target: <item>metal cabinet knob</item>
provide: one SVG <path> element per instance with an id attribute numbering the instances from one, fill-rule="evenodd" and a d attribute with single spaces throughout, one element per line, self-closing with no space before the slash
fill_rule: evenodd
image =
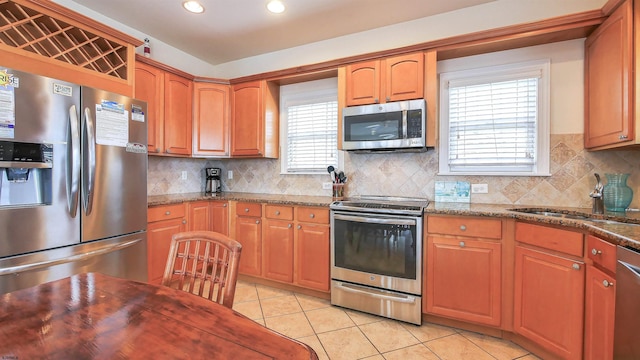
<path id="1" fill-rule="evenodd" d="M 227 207 L 227 204 L 226 203 L 221 206 L 226 207 Z"/>
<path id="2" fill-rule="evenodd" d="M 256 220 L 255 224 L 256 222 L 256 224 L 260 224 L 260 220 Z"/>
<path id="3" fill-rule="evenodd" d="M 467 245 L 465 243 L 464 241 L 460 241 L 459 244 L 460 247 L 463 248 Z"/>
<path id="4" fill-rule="evenodd" d="M 170 153 L 170 151 L 171 150 L 167 149 L 166 148 L 165 153 Z"/>
<path id="5" fill-rule="evenodd" d="M 624 135 L 619 135 L 619 140 L 624 140 L 628 139 L 628 135 L 626 135 L 622 134 Z"/>
<path id="6" fill-rule="evenodd" d="M 308 216 L 313 219 L 314 217 L 315 219 L 315 214 L 312 213 Z"/>
<path id="7" fill-rule="evenodd" d="M 292 228 L 292 224 L 288 224 L 288 228 Z"/>
<path id="8" fill-rule="evenodd" d="M 280 211 L 276 211 L 275 214 L 276 216 L 280 215 Z"/>
<path id="9" fill-rule="evenodd" d="M 184 218 L 182 221 L 182 224 L 186 224 L 187 222 L 186 218 L 185 220 Z"/>
<path id="10" fill-rule="evenodd" d="M 170 211 L 166 211 L 165 214 L 165 215 L 169 215 L 172 213 Z"/>
<path id="11" fill-rule="evenodd" d="M 602 253 L 602 252 L 594 248 L 593 248 L 591 252 L 594 255 L 598 255 Z"/>
<path id="12" fill-rule="evenodd" d="M 386 97 L 386 100 L 387 102 L 390 101 L 390 97 Z"/>
<path id="13" fill-rule="evenodd" d="M 572 268 L 575 270 L 580 270 L 580 268 L 581 268 L 579 264 L 575 263 L 572 265 Z"/>
<path id="14" fill-rule="evenodd" d="M 303 226 L 299 225 L 298 224 L 297 229 L 301 229 L 302 227 Z"/>
<path id="15" fill-rule="evenodd" d="M 249 208 L 245 208 L 244 210 L 247 214 L 249 212 Z"/>
<path id="16" fill-rule="evenodd" d="M 375 103 L 379 103 L 379 98 L 375 98 L 374 101 Z"/>
<path id="17" fill-rule="evenodd" d="M 465 225 L 461 225 L 460 228 L 461 231 L 466 231 L 467 227 Z"/>
<path id="18" fill-rule="evenodd" d="M 606 287 L 613 287 L 614 283 L 613 282 L 609 282 L 609 281 L 605 279 L 604 281 L 603 279 L 603 286 Z"/>

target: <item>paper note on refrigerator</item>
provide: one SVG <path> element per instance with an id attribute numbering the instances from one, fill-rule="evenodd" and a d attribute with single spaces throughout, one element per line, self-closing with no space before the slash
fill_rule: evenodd
<path id="1" fill-rule="evenodd" d="M 96 104 L 96 113 L 95 117 L 96 129 L 96 144 L 103 145 L 126 147 L 129 135 L 128 132 L 129 128 L 128 124 L 129 112 L 125 110 L 123 105 L 111 102 L 102 101 L 102 104 Z"/>

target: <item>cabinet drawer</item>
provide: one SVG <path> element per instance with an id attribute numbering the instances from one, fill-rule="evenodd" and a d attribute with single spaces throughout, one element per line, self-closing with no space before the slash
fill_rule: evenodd
<path id="1" fill-rule="evenodd" d="M 149 223 L 163 220 L 181 218 L 185 217 L 185 206 L 183 202 L 179 204 L 171 205 L 167 205 L 152 207 L 148 208 L 148 221 Z"/>
<path id="2" fill-rule="evenodd" d="M 483 238 L 498 239 L 502 239 L 501 228 L 501 220 L 493 219 L 482 219 L 463 217 L 437 216 L 427 216 L 427 232 L 447 235 L 477 237 Z"/>
<path id="3" fill-rule="evenodd" d="M 324 224 L 329 224 L 329 212 L 328 208 L 314 207 L 298 207 L 296 214 L 296 219 L 301 222 L 317 223 Z"/>
<path id="4" fill-rule="evenodd" d="M 616 269 L 616 246 L 606 241 L 591 235 L 587 235 L 587 250 L 588 258 L 605 269 L 615 273 Z"/>
<path id="5" fill-rule="evenodd" d="M 293 207 L 289 206 L 269 205 L 265 205 L 265 217 L 270 219 L 293 220 Z"/>
<path id="6" fill-rule="evenodd" d="M 238 202 L 236 206 L 236 215 L 240 216 L 244 216 L 261 217 L 262 215 L 262 203 L 252 203 Z"/>
<path id="7" fill-rule="evenodd" d="M 582 258 L 584 249 L 583 235 L 580 233 L 564 230 L 543 226 L 524 223 L 516 223 L 516 241 L 553 250 Z"/>

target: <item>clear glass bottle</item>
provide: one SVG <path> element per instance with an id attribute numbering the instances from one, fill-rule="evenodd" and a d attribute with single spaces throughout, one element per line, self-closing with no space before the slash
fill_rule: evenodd
<path id="1" fill-rule="evenodd" d="M 603 191 L 604 199 L 604 206 L 607 211 L 620 212 L 625 211 L 631 202 L 633 197 L 633 191 L 627 184 L 627 180 L 630 174 L 605 174 L 608 183 L 604 187 Z"/>

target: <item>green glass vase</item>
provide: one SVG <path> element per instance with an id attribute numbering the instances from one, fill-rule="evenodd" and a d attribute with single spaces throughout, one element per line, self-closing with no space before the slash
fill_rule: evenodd
<path id="1" fill-rule="evenodd" d="M 627 185 L 627 181 L 629 174 L 605 174 L 607 182 L 603 189 L 604 201 L 604 205 L 607 211 L 620 212 L 625 211 L 631 202 L 633 197 L 633 190 Z"/>

